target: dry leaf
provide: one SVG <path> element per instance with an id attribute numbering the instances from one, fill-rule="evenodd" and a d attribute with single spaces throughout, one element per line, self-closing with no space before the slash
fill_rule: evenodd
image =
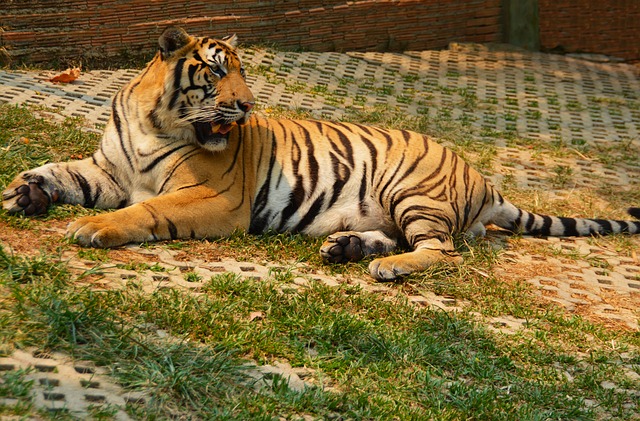
<path id="1" fill-rule="evenodd" d="M 262 320 L 264 317 L 264 313 L 260 311 L 253 311 L 255 312 L 251 312 L 249 316 L 249 321 L 260 320 Z"/>
<path id="2" fill-rule="evenodd" d="M 72 82 L 77 79 L 80 75 L 81 68 L 77 67 L 69 68 L 48 80 L 51 82 L 68 83 Z"/>

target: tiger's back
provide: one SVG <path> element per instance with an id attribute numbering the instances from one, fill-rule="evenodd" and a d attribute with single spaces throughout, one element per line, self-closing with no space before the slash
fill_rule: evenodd
<path id="1" fill-rule="evenodd" d="M 259 233 L 267 230 L 286 231 L 297 231 L 312 235 L 325 235 L 341 230 L 369 231 L 377 230 L 396 235 L 399 229 L 405 233 L 411 224 L 411 217 L 421 206 L 430 213 L 439 212 L 442 216 L 463 214 L 462 218 L 450 219 L 448 236 L 452 230 L 463 231 L 479 212 L 485 198 L 492 190 L 484 178 L 452 152 L 426 136 L 411 131 L 387 130 L 354 124 L 305 120 L 269 120 L 256 118 L 242 128 L 243 136 L 260 147 L 261 181 L 252 212 L 251 232 Z M 255 126 L 269 127 L 264 132 L 267 139 L 250 139 Z M 460 213 L 456 208 L 460 194 L 470 205 Z M 431 201 L 431 207 L 426 208 L 426 201 Z"/>

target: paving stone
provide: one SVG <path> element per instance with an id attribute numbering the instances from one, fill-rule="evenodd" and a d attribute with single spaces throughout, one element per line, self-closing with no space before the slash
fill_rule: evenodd
<path id="1" fill-rule="evenodd" d="M 270 389 L 277 375 L 283 380 L 286 381 L 289 389 L 296 392 L 302 392 L 311 385 L 304 382 L 295 370 L 287 363 L 281 362 L 277 362 L 272 365 L 251 366 L 244 372 L 254 379 L 253 386 L 257 392 L 264 388 Z"/>
<path id="2" fill-rule="evenodd" d="M 89 418 L 89 407 L 107 403 L 118 409 L 113 419 L 120 420 L 130 420 L 129 416 L 123 411 L 126 402 L 124 398 L 127 394 L 124 390 L 102 374 L 104 370 L 94 367 L 90 364 L 72 360 L 60 354 L 51 355 L 39 353 L 35 350 L 17 350 L 9 357 L 0 358 L 0 364 L 4 367 L 11 367 L 11 371 L 20 370 L 29 370 L 24 378 L 28 381 L 32 381 L 31 398 L 35 406 L 47 409 L 51 412 L 64 412 L 81 419 Z M 19 404 L 19 399 L 8 399 L 0 402 L 10 406 Z"/>

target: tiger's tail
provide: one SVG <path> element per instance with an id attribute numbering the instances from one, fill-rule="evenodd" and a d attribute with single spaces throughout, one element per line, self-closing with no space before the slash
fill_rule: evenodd
<path id="1" fill-rule="evenodd" d="M 602 235 L 619 233 L 640 234 L 640 221 L 626 220 L 615 220 L 561 217 L 544 215 L 529 212 L 518 208 L 505 200 L 500 206 L 500 210 L 491 222 L 502 228 L 527 235 L 542 236 L 588 236 L 598 234 Z M 640 207 L 630 207 L 627 212 L 631 216 L 640 220 Z"/>

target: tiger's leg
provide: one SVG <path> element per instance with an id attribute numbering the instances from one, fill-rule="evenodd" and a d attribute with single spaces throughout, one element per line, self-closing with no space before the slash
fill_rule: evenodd
<path id="1" fill-rule="evenodd" d="M 343 263 L 351 261 L 358 261 L 368 255 L 388 253 L 396 248 L 397 240 L 388 237 L 380 231 L 369 231 L 363 232 L 349 231 L 335 233 L 329 236 L 322 246 L 320 251 L 321 255 L 326 262 L 333 263 Z"/>
<path id="2" fill-rule="evenodd" d="M 87 207 L 106 208 L 114 208 L 124 206 L 128 200 L 125 192 L 113 176 L 100 167 L 92 157 L 84 160 L 61 163 L 52 163 L 30 170 L 21 173 L 10 183 L 2 194 L 2 206 L 10 213 L 17 213 L 22 212 L 27 216 L 45 213 L 49 205 L 56 202 L 71 204 L 79 204 Z"/>
<path id="3" fill-rule="evenodd" d="M 455 264 L 459 264 L 463 261 L 462 257 L 456 254 L 446 251 L 447 247 L 444 244 L 432 249 L 427 246 L 422 246 L 425 248 L 418 248 L 411 252 L 404 253 L 399 255 L 385 257 L 376 259 L 370 263 L 369 270 L 372 276 L 376 279 L 383 281 L 391 281 L 414 272 L 421 271 L 438 262 L 447 262 Z"/>
<path id="4" fill-rule="evenodd" d="M 399 225 L 404 227 L 404 233 L 409 244 L 413 247 L 413 251 L 401 254 L 376 259 L 370 263 L 369 268 L 371 275 L 378 280 L 391 281 L 414 272 L 421 271 L 438 262 L 445 262 L 460 264 L 463 260 L 461 256 L 455 252 L 451 236 L 451 223 L 445 215 L 450 213 L 437 208 L 425 208 L 429 211 L 406 211 Z"/>
<path id="5" fill-rule="evenodd" d="M 238 202 L 242 202 L 241 195 L 230 197 L 239 197 L 235 202 L 205 187 L 197 187 L 161 195 L 116 211 L 93 216 L 82 217 L 68 226 L 66 235 L 77 240 L 79 245 L 104 248 L 117 246 L 132 242 L 137 243 L 162 240 L 215 237 L 228 235 L 238 228 L 248 228 L 250 215 L 248 204 L 240 206 Z"/>

